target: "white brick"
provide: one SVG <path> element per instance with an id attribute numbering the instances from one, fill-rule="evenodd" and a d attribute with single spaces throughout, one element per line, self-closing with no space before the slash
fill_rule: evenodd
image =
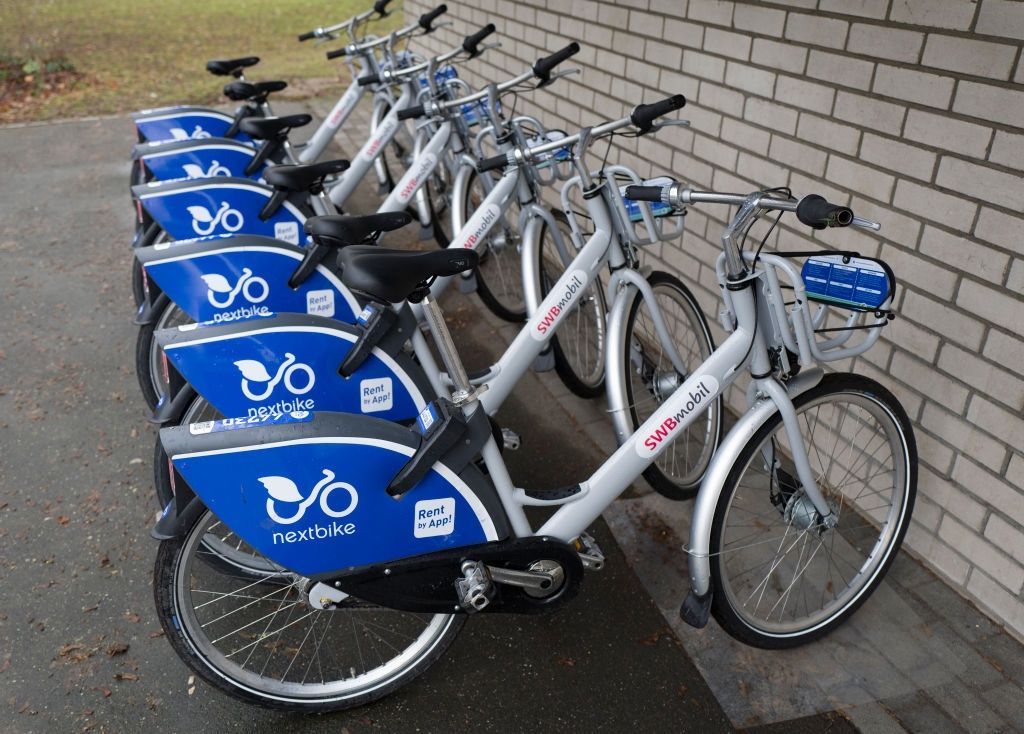
<path id="1" fill-rule="evenodd" d="M 972 573 L 967 587 L 968 591 L 976 597 L 984 608 L 991 610 L 994 615 L 1005 621 L 1008 627 L 1016 631 L 1018 635 L 1024 634 L 1024 604 L 1017 598 L 1010 594 L 989 576 L 975 569 Z"/>
<path id="2" fill-rule="evenodd" d="M 924 39 L 924 34 L 918 32 L 865 24 L 855 23 L 850 30 L 849 41 L 846 47 L 848 51 L 871 57 L 876 57 L 905 62 L 916 62 Z"/>
<path id="3" fill-rule="evenodd" d="M 870 167 L 834 155 L 829 158 L 827 177 L 831 182 L 862 193 L 876 200 L 885 202 L 889 201 L 895 181 L 894 177 Z"/>
<path id="4" fill-rule="evenodd" d="M 768 101 L 751 97 L 747 101 L 744 113 L 744 119 L 772 130 L 792 135 L 796 131 L 797 115 L 796 111 Z"/>
<path id="5" fill-rule="evenodd" d="M 808 51 L 804 48 L 791 44 L 787 44 L 761 38 L 755 38 L 753 44 L 751 58 L 752 62 L 778 70 L 799 73 L 803 73 L 807 63 Z"/>
<path id="6" fill-rule="evenodd" d="M 819 9 L 824 11 L 877 19 L 884 19 L 889 2 L 888 0 L 820 0 Z"/>
<path id="7" fill-rule="evenodd" d="M 762 155 L 768 155 L 772 135 L 766 131 L 736 120 L 725 118 L 722 125 L 722 138 L 730 144 L 753 151 Z M 772 156 L 776 157 L 773 151 Z"/>
<path id="8" fill-rule="evenodd" d="M 981 342 L 984 327 L 979 321 L 951 308 L 944 304 L 910 290 L 906 290 L 901 311 L 903 316 L 929 329 L 970 349 L 977 349 Z"/>
<path id="9" fill-rule="evenodd" d="M 732 61 L 727 62 L 725 81 L 727 85 L 764 97 L 771 97 L 777 76 L 772 72 Z"/>
<path id="10" fill-rule="evenodd" d="M 683 52 L 682 70 L 686 73 L 705 78 L 721 83 L 724 79 L 726 61 L 717 57 L 687 49 Z"/>
<path id="11" fill-rule="evenodd" d="M 849 24 L 845 21 L 812 14 L 805 14 L 790 12 L 786 23 L 785 38 L 803 43 L 831 48 L 841 48 L 845 42 Z"/>
<path id="12" fill-rule="evenodd" d="M 961 285 L 957 299 L 958 305 L 1008 330 L 1019 330 L 1024 321 L 1024 300 L 1017 294 L 1007 294 L 1005 289 L 994 289 L 965 279 Z"/>
<path id="13" fill-rule="evenodd" d="M 943 262 L 948 267 L 997 283 L 1001 283 L 1009 260 L 1009 256 L 976 242 L 970 241 L 960 234 L 951 234 L 932 226 L 927 226 L 921 240 L 920 248 L 923 253 Z"/>
<path id="14" fill-rule="evenodd" d="M 1024 495 L 998 477 L 969 460 L 963 454 L 957 458 L 952 478 L 989 505 L 998 508 L 1001 513 L 1006 515 L 1018 524 L 1024 524 Z"/>
<path id="15" fill-rule="evenodd" d="M 797 137 L 802 140 L 820 145 L 828 149 L 849 155 L 853 155 L 857 153 L 860 136 L 860 131 L 853 127 L 835 122 L 833 120 L 815 116 L 807 113 L 801 113 L 797 133 Z"/>
<path id="16" fill-rule="evenodd" d="M 985 536 L 993 545 L 1011 556 L 1019 562 L 1024 563 L 1024 534 L 1020 530 L 996 515 L 992 515 L 985 527 Z"/>
<path id="17" fill-rule="evenodd" d="M 834 112 L 834 116 L 840 119 L 894 135 L 898 135 L 902 126 L 905 110 L 903 106 L 881 101 L 873 97 L 864 96 L 841 91 L 837 95 Z"/>
<path id="18" fill-rule="evenodd" d="M 993 329 L 989 333 L 985 343 L 984 356 L 1003 366 L 1024 376 L 1024 342 L 1019 335 L 1019 331 L 1015 330 L 1012 336 Z"/>
<path id="19" fill-rule="evenodd" d="M 953 78 L 919 72 L 915 70 L 879 64 L 876 71 L 873 87 L 874 92 L 908 102 L 914 102 L 925 105 L 944 109 L 948 108 L 952 95 L 954 83 Z"/>
<path id="20" fill-rule="evenodd" d="M 1018 0 L 983 0 L 975 29 L 976 33 L 1007 37 L 1019 40 L 1024 40 L 1024 5 Z"/>
<path id="21" fill-rule="evenodd" d="M 944 194 L 931 187 L 924 187 L 905 179 L 898 181 L 893 203 L 896 207 L 918 215 L 924 218 L 947 225 L 956 229 L 963 229 L 973 220 L 977 205 L 960 197 Z"/>
<path id="22" fill-rule="evenodd" d="M 1019 416 L 1019 412 L 1012 413 L 1004 408 L 976 394 L 972 399 L 968 409 L 967 418 L 977 426 L 1004 441 L 1010 446 L 1018 451 L 1024 451 L 1024 420 Z"/>
<path id="23" fill-rule="evenodd" d="M 1001 584 L 1014 593 L 1018 593 L 1024 585 L 1024 568 L 989 543 L 981 539 L 970 529 L 947 514 L 943 520 L 939 530 L 939 537 L 955 548 L 976 566 L 983 568 L 993 575 Z"/>
<path id="24" fill-rule="evenodd" d="M 731 26 L 733 15 L 734 2 L 718 0 L 700 0 L 690 4 L 687 10 L 688 17 L 692 20 L 724 26 Z"/>
<path id="25" fill-rule="evenodd" d="M 908 139 L 934 146 L 946 150 L 980 158 L 984 156 L 992 135 L 990 128 L 942 115 L 911 109 L 908 113 L 904 136 Z"/>
<path id="26" fill-rule="evenodd" d="M 735 148 L 702 135 L 695 136 L 693 154 L 719 167 L 731 170 L 735 169 L 739 151 Z"/>
<path id="27" fill-rule="evenodd" d="M 936 182 L 940 185 L 976 198 L 1017 210 L 1024 208 L 1024 180 L 1021 176 L 1007 173 L 989 167 L 968 162 L 957 158 L 943 157 L 940 161 Z"/>
<path id="28" fill-rule="evenodd" d="M 1024 135 L 1001 131 L 996 131 L 991 151 L 988 157 L 990 161 L 1003 166 L 1024 170 Z"/>
<path id="29" fill-rule="evenodd" d="M 870 133 L 865 133 L 862 142 L 860 157 L 866 161 L 888 169 L 926 181 L 930 181 L 935 165 L 936 155 L 929 151 Z"/>
<path id="30" fill-rule="evenodd" d="M 930 34 L 927 39 L 922 60 L 922 64 L 960 73 L 991 77 L 997 79 L 1009 79 L 1017 49 L 1011 46 L 959 37 Z"/>
<path id="31" fill-rule="evenodd" d="M 975 230 L 976 236 L 987 241 L 1010 250 L 1018 254 L 1024 254 L 1024 219 L 986 208 L 982 208 Z"/>
<path id="32" fill-rule="evenodd" d="M 915 436 L 918 447 L 918 453 L 922 468 L 932 467 L 939 473 L 946 474 L 953 468 L 954 450 L 938 439 L 933 437 L 925 431 L 915 430 Z M 906 408 L 907 404 L 901 394 L 897 393 L 899 400 Z M 920 401 L 918 395 L 909 391 L 909 389 L 904 389 L 903 392 L 912 395 Z M 916 421 L 920 423 L 920 415 Z"/>
<path id="33" fill-rule="evenodd" d="M 1024 117 L 1024 92 L 976 82 L 959 81 L 952 110 L 969 116 L 1004 123 L 1011 126 L 1018 126 Z"/>
<path id="34" fill-rule="evenodd" d="M 892 376 L 926 396 L 942 396 L 943 406 L 956 413 L 962 412 L 968 397 L 968 390 L 924 363 L 917 360 L 901 351 L 895 351 L 891 367 Z"/>
<path id="35" fill-rule="evenodd" d="M 772 161 L 741 151 L 735 172 L 742 177 L 755 182 L 759 188 L 772 188 L 784 186 L 788 183 L 789 175 L 788 169 Z"/>
<path id="36" fill-rule="evenodd" d="M 1024 382 L 1014 375 L 977 357 L 975 353 L 966 351 L 952 344 L 947 344 L 943 347 L 938 364 L 940 368 L 970 384 L 972 388 L 997 400 L 1014 409 L 1024 403 Z"/>
<path id="37" fill-rule="evenodd" d="M 856 196 L 852 203 L 852 207 L 857 215 L 881 223 L 881 230 L 875 235 L 912 250 L 921 229 L 921 224 L 916 220 L 892 209 Z M 897 272 L 897 281 L 901 275 Z"/>
<path id="38" fill-rule="evenodd" d="M 956 30 L 968 30 L 974 17 L 977 0 L 900 0 L 893 4 L 889 20 L 915 25 L 931 26 Z"/>
<path id="39" fill-rule="evenodd" d="M 731 116 L 738 117 L 742 115 L 745 99 L 742 94 L 729 87 L 716 85 L 705 81 L 701 83 L 699 95 L 700 104 Z"/>
<path id="40" fill-rule="evenodd" d="M 969 495 L 946 479 L 935 474 L 926 468 L 919 471 L 918 486 L 919 500 L 922 495 L 928 498 L 939 506 L 957 517 L 962 523 L 975 530 L 981 531 L 985 517 L 988 513 L 986 507 L 978 502 Z M 915 506 L 915 516 L 918 511 Z"/>
<path id="41" fill-rule="evenodd" d="M 1024 293 L 1024 260 L 1016 259 L 1011 266 L 1010 272 L 1007 278 L 1006 287 L 1011 293 L 1018 294 Z"/>
<path id="42" fill-rule="evenodd" d="M 1019 488 L 1024 489 L 1024 455 L 1015 452 L 1011 457 L 1006 473 L 1005 478 L 1010 482 Z"/>
<path id="43" fill-rule="evenodd" d="M 704 41 L 704 51 L 744 61 L 750 60 L 751 39 L 748 35 L 725 31 L 717 28 L 710 27 L 705 30 Z"/>
<path id="44" fill-rule="evenodd" d="M 733 26 L 737 29 L 769 36 L 782 36 L 786 18 L 786 11 L 761 7 L 751 4 L 745 4 L 733 16 Z"/>
<path id="45" fill-rule="evenodd" d="M 809 82 L 786 75 L 779 75 L 775 90 L 775 100 L 826 115 L 831 111 L 835 93 L 832 89 L 824 85 Z"/>
<path id="46" fill-rule="evenodd" d="M 934 264 L 916 254 L 902 248 L 885 245 L 882 249 L 881 258 L 887 261 L 897 275 L 898 281 L 908 284 L 935 297 L 950 301 L 955 290 L 958 275 L 942 264 Z"/>
<path id="47" fill-rule="evenodd" d="M 943 576 L 956 585 L 962 586 L 966 583 L 971 567 L 963 558 L 935 537 L 932 533 L 922 530 L 911 524 L 905 539 L 905 545 L 925 560 Z"/>
<path id="48" fill-rule="evenodd" d="M 632 10 L 629 14 L 629 23 L 628 27 L 631 32 L 657 38 L 662 35 L 663 27 L 663 17 L 636 10 Z"/>
<path id="49" fill-rule="evenodd" d="M 702 47 L 704 31 L 704 27 L 700 25 L 677 20 L 670 18 L 665 19 L 664 34 L 664 39 L 668 42 L 698 49 Z M 607 5 L 602 4 L 602 8 Z"/>
<path id="50" fill-rule="evenodd" d="M 675 46 L 648 39 L 645 48 L 645 59 L 648 63 L 655 64 L 673 69 L 677 69 L 681 67 L 682 48 Z"/>
<path id="51" fill-rule="evenodd" d="M 787 136 L 772 136 L 770 156 L 781 163 L 819 177 L 823 176 L 825 169 L 827 154 L 820 150 L 798 142 Z"/>
<path id="52" fill-rule="evenodd" d="M 870 88 L 872 76 L 875 64 L 852 56 L 846 56 L 820 51 L 814 48 L 810 53 L 806 71 L 808 76 L 834 84 L 842 85 L 866 91 Z"/>

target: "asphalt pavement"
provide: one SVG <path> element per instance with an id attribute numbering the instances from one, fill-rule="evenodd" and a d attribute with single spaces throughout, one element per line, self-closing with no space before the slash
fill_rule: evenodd
<path id="1" fill-rule="evenodd" d="M 4 693 L 0 729 L 6 732 L 135 731 L 162 732 L 529 731 L 574 728 L 589 730 L 732 731 L 727 718 L 602 523 L 594 530 L 608 557 L 607 569 L 586 580 L 579 596 L 562 610 L 544 617 L 479 616 L 471 620 L 447 656 L 408 687 L 372 706 L 324 717 L 284 716 L 241 704 L 194 680 L 162 637 L 152 602 L 151 573 L 157 544 L 147 535 L 156 508 L 150 484 L 154 430 L 147 422 L 133 371 L 134 328 L 129 283 L 131 215 L 127 182 L 133 130 L 126 117 L 0 129 L 0 430 L 0 687 Z M 524 434 L 524 448 L 509 459 L 514 479 L 523 486 L 558 486 L 580 479 L 601 457 L 595 445 L 581 438 L 572 418 L 532 376 L 508 403 L 500 418 Z M 470 363 L 503 347 L 487 324 L 471 317 L 480 304 L 457 295 L 448 301 Z"/>

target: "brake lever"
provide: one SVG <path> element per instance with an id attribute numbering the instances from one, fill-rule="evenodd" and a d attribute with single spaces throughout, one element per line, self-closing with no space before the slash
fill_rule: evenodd
<path id="1" fill-rule="evenodd" d="M 660 120 L 655 122 L 652 126 L 654 130 L 660 129 L 666 127 L 678 126 L 683 127 L 689 127 L 692 123 L 688 120 L 677 119 L 679 120 Z"/>
<path id="2" fill-rule="evenodd" d="M 450 27 L 454 26 L 454 21 L 444 21 L 439 23 L 432 25 L 432 30 L 435 31 L 446 27 Z"/>
<path id="3" fill-rule="evenodd" d="M 547 80 L 536 86 L 536 89 L 540 89 L 549 86 L 558 79 L 576 74 L 581 74 L 582 70 L 579 68 L 572 68 L 552 73 Z"/>
<path id="4" fill-rule="evenodd" d="M 498 49 L 502 47 L 502 42 L 485 43 L 478 48 L 478 55 L 483 53 L 485 51 L 491 50 Z"/>

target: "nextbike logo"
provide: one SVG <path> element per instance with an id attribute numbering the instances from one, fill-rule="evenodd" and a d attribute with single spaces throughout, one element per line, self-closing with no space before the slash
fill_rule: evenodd
<path id="1" fill-rule="evenodd" d="M 213 160 L 209 169 L 205 171 L 200 165 L 192 163 L 181 164 L 187 179 L 196 179 L 209 178 L 217 176 L 231 176 L 231 171 L 227 168 L 219 164 L 218 160 Z M 196 218 L 194 212 L 192 217 Z M 208 214 L 209 212 L 203 208 Z M 192 225 L 195 226 L 195 221 Z"/>
<path id="2" fill-rule="evenodd" d="M 637 453 L 643 458 L 651 458 L 657 455 L 664 446 L 672 440 L 674 432 L 685 424 L 690 415 L 706 407 L 718 392 L 719 384 L 715 377 L 708 375 L 691 376 L 669 399 L 674 404 L 679 404 L 686 395 L 686 401 L 678 412 L 662 420 L 655 430 L 636 445 Z"/>
<path id="3" fill-rule="evenodd" d="M 182 128 L 170 128 L 169 131 L 173 140 L 178 140 L 201 139 L 210 138 L 211 134 L 203 129 L 198 123 L 194 128 L 191 134 Z"/>
<path id="4" fill-rule="evenodd" d="M 385 118 L 377 129 L 376 134 L 374 138 L 363 151 L 364 158 L 371 161 L 375 158 L 381 148 L 392 136 L 397 128 L 398 124 L 397 117 L 390 115 Z"/>
<path id="5" fill-rule="evenodd" d="M 399 190 L 398 199 L 400 203 L 406 203 L 413 195 L 421 182 L 429 173 L 437 163 L 437 156 L 431 153 L 427 153 L 422 156 L 421 163 L 415 172 L 411 171 L 406 174 L 403 178 L 404 183 Z"/>
<path id="6" fill-rule="evenodd" d="M 311 367 L 306 364 L 298 362 L 294 354 L 287 352 L 284 361 L 277 369 L 272 377 L 263 362 L 249 359 L 234 361 L 235 365 L 242 373 L 241 390 L 248 399 L 258 402 L 267 399 L 281 382 L 289 392 L 297 396 L 307 394 L 315 386 L 315 374 Z M 253 388 L 254 384 L 260 386 L 254 393 Z"/>
<path id="7" fill-rule="evenodd" d="M 254 277 L 252 271 L 244 267 L 238 281 L 232 286 L 225 276 L 218 274 L 205 274 L 200 276 L 208 288 L 207 298 L 210 304 L 217 308 L 226 308 L 231 306 L 240 293 L 252 304 L 262 303 L 269 296 L 269 286 L 266 280 L 258 276 Z M 223 301 L 217 294 L 224 295 Z"/>
<path id="8" fill-rule="evenodd" d="M 266 306 L 259 306 L 245 307 L 243 306 L 233 311 L 214 314 L 212 320 L 214 324 L 225 323 L 237 320 L 244 320 L 256 317 L 266 317 L 274 315 Z"/>
<path id="9" fill-rule="evenodd" d="M 229 202 L 223 202 L 218 210 L 212 214 L 206 207 L 199 205 L 188 206 L 187 209 L 193 218 L 192 225 L 193 230 L 201 236 L 211 235 L 219 225 L 225 232 L 232 233 L 239 231 L 244 225 L 244 217 L 238 210 L 231 208 Z"/>
<path id="10" fill-rule="evenodd" d="M 467 236 L 460 246 L 466 249 L 475 249 L 498 217 L 500 213 L 500 208 L 494 204 L 489 204 L 482 212 L 482 216 L 479 226 Z M 478 209 L 474 217 L 481 213 Z"/>
<path id="11" fill-rule="evenodd" d="M 549 333 L 554 327 L 562 314 L 569 309 L 582 293 L 588 279 L 587 274 L 582 270 L 574 270 L 570 275 L 568 283 L 561 289 L 552 293 L 542 304 L 538 313 L 542 315 L 530 331 L 531 335 L 535 340 L 542 341 L 547 339 Z M 551 304 L 551 298 L 558 298 L 555 302 Z"/>
<path id="12" fill-rule="evenodd" d="M 292 525 L 301 520 L 309 507 L 318 501 L 321 511 L 330 518 L 339 519 L 349 515 L 358 507 L 358 491 L 348 483 L 336 481 L 334 472 L 328 469 L 322 469 L 324 476 L 313 488 L 308 496 L 304 497 L 293 480 L 283 476 L 268 476 L 259 478 L 269 496 L 266 502 L 267 515 L 278 525 Z M 274 532 L 271 537 L 274 544 L 286 544 L 355 534 L 356 524 L 335 522 L 325 527 L 316 523 L 304 529 L 285 532 Z M 278 512 L 278 503 L 295 509 L 283 515 Z M 338 494 L 332 501 L 331 495 Z"/>

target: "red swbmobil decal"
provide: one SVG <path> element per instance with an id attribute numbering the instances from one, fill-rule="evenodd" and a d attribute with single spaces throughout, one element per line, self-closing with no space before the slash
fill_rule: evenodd
<path id="1" fill-rule="evenodd" d="M 708 375 L 696 375 L 691 377 L 673 393 L 668 402 L 647 422 L 656 426 L 651 430 L 639 432 L 634 445 L 639 456 L 646 459 L 655 457 L 669 443 L 676 438 L 676 434 L 687 422 L 691 416 L 702 411 L 713 401 L 719 390 L 719 382 L 715 377 Z"/>

